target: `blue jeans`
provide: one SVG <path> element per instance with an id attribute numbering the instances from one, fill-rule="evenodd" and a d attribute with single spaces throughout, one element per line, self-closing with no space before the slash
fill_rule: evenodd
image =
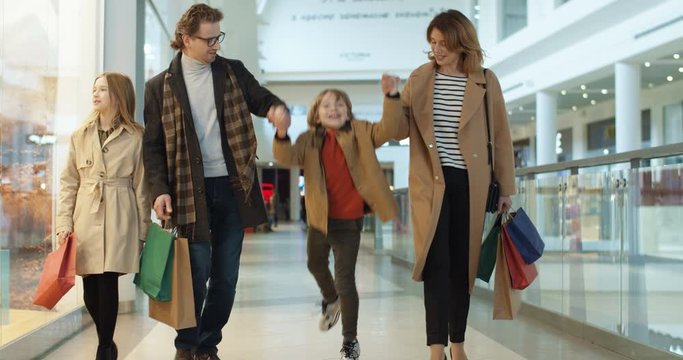
<path id="1" fill-rule="evenodd" d="M 222 338 L 221 330 L 228 321 L 234 301 L 244 234 L 235 197 L 228 177 L 205 178 L 206 197 L 211 235 L 210 241 L 193 241 L 189 247 L 197 327 L 178 330 L 174 346 L 179 349 L 194 349 L 198 351 L 216 353 L 218 344 Z"/>

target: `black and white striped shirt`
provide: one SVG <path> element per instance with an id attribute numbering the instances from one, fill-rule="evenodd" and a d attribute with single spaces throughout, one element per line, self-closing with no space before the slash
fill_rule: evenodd
<path id="1" fill-rule="evenodd" d="M 438 152 L 442 166 L 449 166 L 457 168 L 466 169 L 466 165 L 460 150 L 459 141 L 459 130 L 461 113 L 467 79 L 467 77 L 445 75 L 437 72 L 433 92 L 433 117 L 435 138 Z"/>

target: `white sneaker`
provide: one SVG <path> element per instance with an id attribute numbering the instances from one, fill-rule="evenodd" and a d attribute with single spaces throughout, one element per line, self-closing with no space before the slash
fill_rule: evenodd
<path id="1" fill-rule="evenodd" d="M 319 329 L 322 331 L 327 331 L 331 329 L 338 321 L 340 317 L 341 309 L 341 304 L 338 296 L 335 301 L 328 304 L 323 299 L 322 304 L 322 312 L 319 324 Z"/>
<path id="2" fill-rule="evenodd" d="M 359 359 L 360 353 L 360 348 L 358 340 L 355 339 L 351 342 L 344 342 L 341 351 L 340 349 L 341 356 L 341 360 L 355 360 Z"/>

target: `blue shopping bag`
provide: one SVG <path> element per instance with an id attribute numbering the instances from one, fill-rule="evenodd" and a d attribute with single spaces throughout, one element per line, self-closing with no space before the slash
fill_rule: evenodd
<path id="1" fill-rule="evenodd" d="M 531 264 L 540 258 L 543 253 L 545 245 L 536 228 L 528 216 L 521 207 L 515 212 L 511 213 L 511 219 L 502 226 L 506 228 L 510 238 L 527 264 Z"/>

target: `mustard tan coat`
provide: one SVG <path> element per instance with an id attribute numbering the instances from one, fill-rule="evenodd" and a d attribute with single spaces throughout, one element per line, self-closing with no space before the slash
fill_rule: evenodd
<path id="1" fill-rule="evenodd" d="M 64 231 L 74 231 L 77 239 L 76 272 L 80 275 L 108 272 L 129 273 L 137 272 L 139 267 L 138 250 L 139 246 L 138 241 L 145 238 L 150 220 L 150 206 L 142 159 L 142 128 L 121 125 L 108 137 L 102 147 L 100 145 L 96 119 L 85 124 L 71 136 L 67 164 L 61 175 L 60 182 L 60 191 L 56 224 L 57 233 Z"/>
<path id="2" fill-rule="evenodd" d="M 364 201 L 379 217 L 383 222 L 396 216 L 398 208 L 375 153 L 375 149 L 396 136 L 403 126 L 403 132 L 407 131 L 407 122 L 403 121 L 400 99 L 384 98 L 384 111 L 380 123 L 372 123 L 360 120 L 351 120 L 349 128 L 336 131 L 336 139 L 341 147 L 354 184 Z M 289 139 L 275 139 L 273 143 L 273 152 L 276 160 L 285 165 L 303 167 L 306 184 L 305 202 L 308 225 L 326 234 L 328 221 L 328 202 L 324 170 L 321 157 L 322 140 L 324 132 L 311 129 L 299 135 L 294 146 Z"/>
<path id="3" fill-rule="evenodd" d="M 515 193 L 513 150 L 505 105 L 500 85 L 494 73 L 488 69 L 485 78 L 483 70 L 469 74 L 466 85 L 460 122 L 459 145 L 467 167 L 469 183 L 470 213 L 469 242 L 469 283 L 471 292 L 477 270 L 481 244 L 485 212 L 485 205 L 490 177 L 490 172 L 487 160 L 487 138 L 484 106 L 484 94 L 488 91 L 488 100 L 495 174 L 501 186 L 501 196 L 508 196 Z M 410 137 L 410 153 L 409 192 L 412 216 L 415 253 L 416 258 L 412 276 L 414 280 L 421 281 L 427 255 L 433 239 L 440 213 L 445 189 L 442 169 L 437 149 L 433 126 L 433 89 L 435 77 L 435 67 L 433 63 L 426 63 L 412 72 L 401 95 L 405 118 L 409 123 L 409 130 L 399 134 L 400 138 Z"/>

